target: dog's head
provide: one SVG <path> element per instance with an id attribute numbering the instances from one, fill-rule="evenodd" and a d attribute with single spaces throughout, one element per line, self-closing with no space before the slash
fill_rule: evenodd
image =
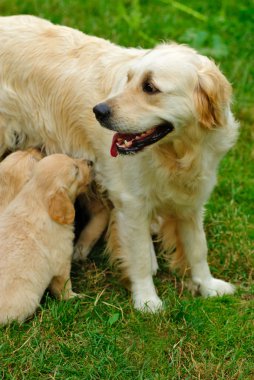
<path id="1" fill-rule="evenodd" d="M 44 158 L 37 166 L 32 180 L 43 198 L 50 216 L 53 220 L 61 224 L 72 224 L 75 216 L 75 210 L 73 205 L 77 196 L 82 193 L 86 192 L 88 186 L 92 179 L 91 169 L 92 165 L 91 161 L 79 159 L 73 159 L 63 154 L 54 154 Z"/>
<path id="2" fill-rule="evenodd" d="M 8 155 L 0 164 L 0 209 L 2 210 L 19 192 L 23 186 L 31 177 L 34 169 L 38 162 L 42 158 L 42 154 L 36 149 L 29 149 L 25 151 L 17 151 Z"/>
<path id="3" fill-rule="evenodd" d="M 231 86 L 215 64 L 206 57 L 200 55 L 190 47 L 174 44 L 163 44 L 149 51 L 136 61 L 135 65 L 129 70 L 126 85 L 122 92 L 100 104 L 96 105 L 93 110 L 97 119 L 102 126 L 116 132 L 113 139 L 111 150 L 111 155 L 135 153 L 142 150 L 147 146 L 159 142 L 164 142 L 181 134 L 184 128 L 188 128 L 189 125 L 195 125 L 199 128 L 208 129 L 222 126 L 225 122 L 229 107 L 231 91 Z"/>

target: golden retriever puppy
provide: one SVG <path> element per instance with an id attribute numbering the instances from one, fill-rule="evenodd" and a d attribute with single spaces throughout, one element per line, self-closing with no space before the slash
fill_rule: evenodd
<path id="1" fill-rule="evenodd" d="M 151 223 L 159 219 L 159 233 L 164 249 L 170 250 L 175 249 L 174 263 L 189 268 L 194 290 L 198 290 L 204 297 L 233 293 L 234 288 L 230 283 L 212 277 L 207 261 L 207 245 L 203 225 L 204 207 L 216 183 L 216 172 L 220 160 L 236 141 L 238 126 L 230 110 L 231 86 L 214 62 L 189 47 L 176 44 L 162 44 L 147 50 L 121 47 L 99 38 L 89 36 L 68 27 L 54 25 L 47 21 L 31 16 L 0 17 L 0 134 L 2 151 L 27 146 L 45 146 L 47 153 L 62 152 L 77 157 L 83 157 L 95 161 L 96 181 L 100 188 L 107 193 L 113 207 L 110 219 L 108 245 L 112 259 L 120 263 L 124 276 L 128 277 L 135 308 L 143 310 L 156 311 L 162 307 L 162 302 L 158 296 L 152 278 L 157 268 L 157 264 L 150 232 Z"/>
<path id="2" fill-rule="evenodd" d="M 27 182 L 19 193 L 0 216 L 0 299 L 0 323 L 4 324 L 13 320 L 22 321 L 34 313 L 46 288 L 49 286 L 54 295 L 68 299 L 76 294 L 72 292 L 70 277 L 71 260 L 73 249 L 73 224 L 75 213 L 73 204 L 77 195 L 86 190 L 91 178 L 90 171 L 90 163 L 84 160 L 74 159 L 62 154 L 54 154 L 43 159 L 36 165 L 32 178 Z"/>
<path id="3" fill-rule="evenodd" d="M 42 154 L 38 150 L 34 149 L 29 149 L 26 151 L 17 151 L 8 155 L 0 164 L 0 213 L 5 209 L 8 204 L 12 201 L 21 189 L 25 183 L 29 180 L 32 174 L 34 168 L 38 161 L 42 158 Z"/>

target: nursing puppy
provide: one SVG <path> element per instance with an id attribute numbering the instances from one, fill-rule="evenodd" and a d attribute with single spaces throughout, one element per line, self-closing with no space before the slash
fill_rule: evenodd
<path id="1" fill-rule="evenodd" d="M 8 155 L 0 164 L 0 213 L 5 209 L 8 204 L 12 201 L 21 189 L 25 183 L 29 180 L 32 174 L 34 168 L 37 163 L 42 157 L 41 153 L 35 149 L 29 149 L 26 151 L 17 151 Z"/>
<path id="2" fill-rule="evenodd" d="M 207 247 L 203 224 L 204 205 L 216 183 L 216 172 L 220 160 L 236 141 L 238 126 L 230 110 L 231 86 L 215 64 L 189 47 L 176 44 L 161 44 L 150 50 L 122 48 L 102 39 L 86 35 L 69 27 L 56 26 L 47 21 L 31 16 L 0 17 L 0 133 L 2 154 L 8 148 L 43 145 L 48 153 L 61 152 L 95 161 L 96 179 L 101 189 L 106 191 L 114 208 L 111 214 L 108 245 L 112 259 L 120 263 L 124 276 L 128 277 L 135 308 L 154 311 L 161 308 L 162 303 L 156 292 L 151 276 L 158 270 L 150 230 L 151 222 L 159 220 L 159 232 L 164 250 L 175 250 L 174 263 L 182 268 L 189 268 L 194 290 L 198 290 L 204 297 L 233 293 L 233 286 L 212 276 L 207 261 Z M 82 259 L 82 244 L 77 255 Z M 13 139 L 13 135 L 19 136 L 18 143 Z"/>
<path id="3" fill-rule="evenodd" d="M 32 178 L 27 182 L 19 193 L 0 216 L 0 322 L 4 324 L 13 320 L 22 321 L 34 313 L 44 292 L 48 286 L 54 295 L 59 298 L 68 299 L 74 296 L 71 285 L 70 276 L 71 259 L 73 251 L 73 224 L 75 213 L 73 203 L 79 194 L 86 191 L 88 184 L 91 180 L 89 162 L 83 160 L 73 159 L 61 154 L 56 154 L 43 159 L 36 165 Z"/>

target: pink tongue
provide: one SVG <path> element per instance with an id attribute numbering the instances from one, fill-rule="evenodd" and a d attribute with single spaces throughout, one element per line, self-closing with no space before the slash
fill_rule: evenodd
<path id="1" fill-rule="evenodd" d="M 118 153 L 116 146 L 116 142 L 118 137 L 118 133 L 115 133 L 112 140 L 112 144 L 111 146 L 110 153 L 112 157 L 117 157 Z"/>

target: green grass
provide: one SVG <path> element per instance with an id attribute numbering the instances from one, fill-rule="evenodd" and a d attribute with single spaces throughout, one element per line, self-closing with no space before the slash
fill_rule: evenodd
<path id="1" fill-rule="evenodd" d="M 84 298 L 67 302 L 59 302 L 46 295 L 41 307 L 33 318 L 22 325 L 14 324 L 0 329 L 0 373 L 3 379 L 83 379 L 131 379 L 144 380 L 199 379 L 203 380 L 222 379 L 235 379 L 250 380 L 254 378 L 254 323 L 253 244 L 253 205 L 254 201 L 253 180 L 253 140 L 254 110 L 253 106 L 254 66 L 253 40 L 254 30 L 254 6 L 252 1 L 208 1 L 198 0 L 186 2 L 163 0 L 153 1 L 57 0 L 0 0 L 0 14 L 5 15 L 23 13 L 30 13 L 80 29 L 87 33 L 104 37 L 123 45 L 149 47 L 163 40 L 172 40 L 187 43 L 215 59 L 234 86 L 234 111 L 242 126 L 238 143 L 222 162 L 218 177 L 218 184 L 207 206 L 206 227 L 209 249 L 209 261 L 214 275 L 236 284 L 238 289 L 235 296 L 210 299 L 194 298 L 183 288 L 181 279 L 170 273 L 166 260 L 159 256 L 160 270 L 155 280 L 160 295 L 165 302 L 165 311 L 156 315 L 143 315 L 133 309 L 129 294 L 121 285 L 102 254 L 103 244 L 99 244 L 88 261 L 82 266 L 75 265 L 73 269 L 73 289 L 86 294 Z"/>

